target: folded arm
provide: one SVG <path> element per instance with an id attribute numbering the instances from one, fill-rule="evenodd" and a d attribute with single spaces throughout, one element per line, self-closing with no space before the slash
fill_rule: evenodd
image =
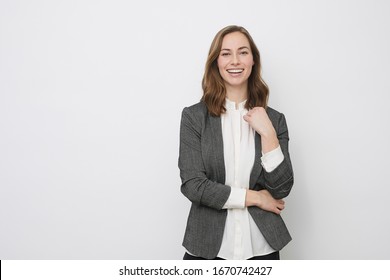
<path id="1" fill-rule="evenodd" d="M 182 113 L 180 129 L 179 167 L 181 180 L 182 180 L 181 191 L 188 199 L 194 203 L 203 205 L 217 209 L 222 209 L 228 198 L 231 191 L 231 187 L 211 180 L 207 178 L 202 158 L 201 141 L 201 133 L 202 127 L 200 121 L 196 119 L 192 112 L 187 108 L 185 108 Z"/>
<path id="2" fill-rule="evenodd" d="M 283 161 L 279 164 L 276 168 L 269 172 L 266 169 L 264 173 L 265 183 L 265 187 L 275 199 L 280 199 L 286 197 L 290 192 L 294 182 L 293 175 L 293 171 L 288 148 L 288 144 L 289 138 L 287 125 L 286 120 L 283 114 L 281 114 L 278 121 L 278 125 L 276 127 L 276 133 L 280 147 L 284 157 Z"/>

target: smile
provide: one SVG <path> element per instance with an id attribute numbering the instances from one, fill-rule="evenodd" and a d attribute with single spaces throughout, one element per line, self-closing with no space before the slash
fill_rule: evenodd
<path id="1" fill-rule="evenodd" d="M 241 73 L 245 70 L 243 69 L 227 69 L 227 72 L 229 73 L 236 74 Z"/>

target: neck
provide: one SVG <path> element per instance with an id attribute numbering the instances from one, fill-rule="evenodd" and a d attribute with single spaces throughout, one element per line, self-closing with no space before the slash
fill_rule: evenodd
<path id="1" fill-rule="evenodd" d="M 236 104 L 237 105 L 242 102 L 246 100 L 248 98 L 247 87 L 248 86 L 238 87 L 232 87 L 226 86 L 226 97 L 231 101 L 235 102 Z"/>

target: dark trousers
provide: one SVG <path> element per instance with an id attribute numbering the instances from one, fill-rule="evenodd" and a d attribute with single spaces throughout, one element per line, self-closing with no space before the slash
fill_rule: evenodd
<path id="1" fill-rule="evenodd" d="M 250 260 L 280 260 L 279 250 L 270 254 L 261 256 L 257 256 L 247 259 Z M 183 260 L 206 260 L 205 258 L 193 256 L 189 254 L 186 252 L 184 255 Z M 224 260 L 224 259 L 217 257 L 213 259 L 211 260 Z"/>

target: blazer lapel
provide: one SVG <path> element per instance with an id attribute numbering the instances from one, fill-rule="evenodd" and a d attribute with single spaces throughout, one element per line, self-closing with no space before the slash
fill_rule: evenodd
<path id="1" fill-rule="evenodd" d="M 252 189 L 254 188 L 259 176 L 260 176 L 262 170 L 261 159 L 262 154 L 261 153 L 261 139 L 259 134 L 255 132 L 255 158 L 253 167 L 250 175 L 250 179 L 249 188 Z"/>
<path id="2" fill-rule="evenodd" d="M 216 169 L 217 173 L 218 181 L 224 184 L 226 179 L 225 174 L 224 152 L 223 147 L 223 142 L 221 121 L 221 117 L 214 117 L 210 115 L 209 116 L 212 135 L 212 146 L 213 148 L 212 153 L 214 154 Z M 262 171 L 261 158 L 261 139 L 259 134 L 255 132 L 255 158 L 253 167 L 250 176 L 249 188 L 253 189 Z"/>
<path id="3" fill-rule="evenodd" d="M 224 150 L 223 145 L 222 127 L 221 123 L 221 119 L 220 117 L 216 117 L 209 115 L 211 130 L 212 134 L 212 139 L 213 143 L 212 144 L 213 150 L 211 151 L 214 155 L 215 161 L 216 166 L 217 176 L 219 179 L 218 181 L 224 184 L 226 179 L 225 176 Z"/>

